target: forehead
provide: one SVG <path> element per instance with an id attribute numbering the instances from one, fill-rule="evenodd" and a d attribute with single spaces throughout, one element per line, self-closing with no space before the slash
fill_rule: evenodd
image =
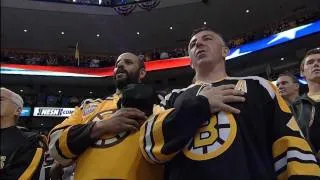
<path id="1" fill-rule="evenodd" d="M 131 60 L 136 63 L 138 63 L 138 57 L 133 54 L 129 53 L 124 53 L 126 54 L 121 54 L 118 58 L 116 62 L 116 63 L 122 60 L 128 59 L 126 60 Z"/>
<path id="2" fill-rule="evenodd" d="M 211 31 L 205 30 L 206 31 L 202 31 L 192 36 L 191 40 L 190 41 L 190 42 L 197 39 L 202 37 L 205 36 L 209 35 L 210 36 L 214 37 L 217 35 L 215 33 Z"/>
<path id="3" fill-rule="evenodd" d="M 310 60 L 314 60 L 312 59 L 317 60 L 319 60 L 320 58 L 320 54 L 319 53 L 317 54 L 312 54 L 306 57 L 305 60 L 306 62 Z"/>
<path id="4" fill-rule="evenodd" d="M 277 81 L 280 82 L 286 81 L 290 81 L 291 82 L 292 81 L 291 77 L 287 76 L 280 76 Z"/>

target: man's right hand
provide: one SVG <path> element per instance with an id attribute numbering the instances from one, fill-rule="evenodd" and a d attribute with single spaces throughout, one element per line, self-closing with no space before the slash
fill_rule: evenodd
<path id="1" fill-rule="evenodd" d="M 106 134 L 117 134 L 121 132 L 128 131 L 137 131 L 145 120 L 147 119 L 145 113 L 135 108 L 122 108 L 118 110 L 113 114 L 113 115 L 106 120 L 104 119 L 101 121 L 96 122 L 91 131 L 90 137 L 95 139 L 100 137 Z"/>
<path id="2" fill-rule="evenodd" d="M 244 92 L 237 90 L 235 90 L 235 85 L 230 84 L 228 85 L 223 85 L 216 87 L 207 86 L 198 94 L 205 97 L 208 99 L 210 106 L 211 113 L 215 113 L 220 111 L 224 111 L 233 113 L 238 114 L 240 113 L 240 110 L 230 106 L 231 105 L 227 105 L 227 103 L 238 102 L 244 102 L 245 98 L 243 97 L 244 93 Z"/>

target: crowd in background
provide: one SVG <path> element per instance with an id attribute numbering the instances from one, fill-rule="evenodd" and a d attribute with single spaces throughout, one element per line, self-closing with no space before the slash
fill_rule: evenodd
<path id="1" fill-rule="evenodd" d="M 304 13 L 300 15 L 296 15 L 293 17 L 290 16 L 282 19 L 283 20 L 274 23 L 268 24 L 260 28 L 250 32 L 246 32 L 239 36 L 234 37 L 230 39 L 227 43 L 229 47 L 233 47 L 238 46 L 245 43 L 263 38 L 273 34 L 276 34 L 296 27 L 299 26 L 312 22 L 318 18 L 319 14 L 307 12 Z"/>
<path id="2" fill-rule="evenodd" d="M 28 51 L 1 49 L 1 63 L 36 65 L 61 66 L 74 66 L 95 68 L 104 67 L 109 67 L 114 65 L 116 59 L 116 55 L 89 55 L 87 54 L 81 55 L 79 61 L 75 57 L 73 54 L 65 54 L 54 52 L 46 52 Z M 284 31 L 301 25 L 309 23 L 315 20 L 320 16 L 316 13 L 304 13 L 299 16 L 283 18 L 280 22 L 265 25 L 265 26 L 255 30 L 251 32 L 247 32 L 238 36 L 231 38 L 231 40 L 227 41 L 228 46 L 232 48 L 248 42 L 260 39 L 264 37 Z M 148 61 L 155 60 L 173 58 L 188 56 L 188 52 L 185 46 L 184 48 L 164 49 L 155 49 L 143 52 L 133 52 L 137 54 L 140 60 Z"/>
<path id="3" fill-rule="evenodd" d="M 43 93 L 39 93 L 38 95 L 33 95 L 25 94 L 27 95 L 22 95 L 23 100 L 24 100 L 26 108 L 27 107 L 74 107 L 79 105 L 82 101 L 83 100 L 89 98 L 89 97 L 68 96 L 62 95 L 49 94 L 47 95 Z"/>

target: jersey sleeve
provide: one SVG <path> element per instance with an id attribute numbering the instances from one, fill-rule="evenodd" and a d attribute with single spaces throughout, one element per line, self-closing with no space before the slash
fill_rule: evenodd
<path id="1" fill-rule="evenodd" d="M 152 115 L 143 125 L 140 130 L 140 147 L 145 158 L 152 163 L 164 163 L 172 159 L 176 154 L 182 150 L 191 139 L 196 132 L 199 126 L 203 124 L 205 121 L 209 120 L 211 115 L 208 101 L 205 97 L 201 96 L 198 96 L 185 99 L 180 107 L 172 108 L 168 109 L 156 114 Z"/>
<path id="2" fill-rule="evenodd" d="M 272 127 L 271 125 L 272 130 L 269 131 L 269 137 L 271 137 L 272 147 L 272 153 L 274 160 L 274 164 L 273 164 L 276 175 L 278 180 L 291 179 L 315 179 L 320 178 L 320 170 L 319 165 L 313 151 L 308 143 L 303 136 L 302 132 L 299 128 L 297 123 L 288 106 L 284 100 L 279 93 L 277 89 L 273 84 L 268 81 L 264 84 L 266 92 L 265 93 L 268 97 L 265 109 L 270 109 L 270 112 L 272 120 Z"/>
<path id="3" fill-rule="evenodd" d="M 81 108 L 77 107 L 76 106 L 75 110 L 70 117 L 63 121 L 63 122 L 52 129 L 49 135 L 49 151 L 51 156 L 62 165 L 68 165 L 72 163 L 73 159 L 77 158 L 80 154 L 86 150 L 86 148 L 90 146 L 94 141 L 94 139 L 90 138 L 90 132 L 94 124 L 94 122 L 85 123 L 82 116 L 83 113 Z"/>

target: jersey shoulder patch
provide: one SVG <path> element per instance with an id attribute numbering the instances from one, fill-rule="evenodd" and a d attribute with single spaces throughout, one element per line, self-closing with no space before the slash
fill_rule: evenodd
<path id="1" fill-rule="evenodd" d="M 82 109 L 83 115 L 84 116 L 86 116 L 93 112 L 97 107 L 103 100 L 99 98 L 97 99 L 85 99 L 82 103 L 80 107 L 81 111 Z"/>

